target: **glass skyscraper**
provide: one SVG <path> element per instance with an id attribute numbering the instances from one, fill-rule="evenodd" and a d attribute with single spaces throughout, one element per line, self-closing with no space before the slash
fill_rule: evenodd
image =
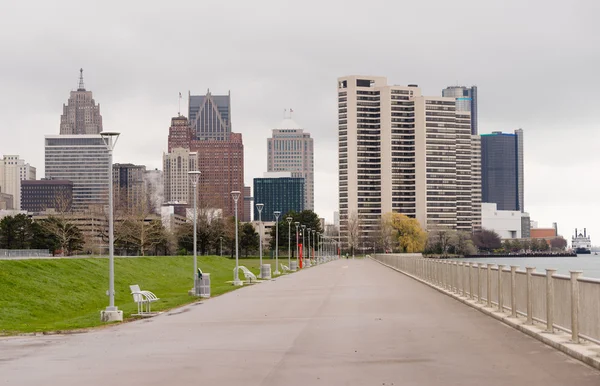
<path id="1" fill-rule="evenodd" d="M 442 90 L 442 96 L 456 98 L 456 112 L 471 112 L 471 131 L 472 135 L 478 135 L 478 117 L 477 94 L 477 87 L 475 86 L 470 87 L 458 86 L 451 86 Z"/>
<path id="2" fill-rule="evenodd" d="M 482 202 L 497 203 L 497 210 L 508 210 L 524 212 L 524 179 L 523 156 L 523 131 L 519 129 L 512 134 L 497 132 L 481 135 L 481 156 L 482 178 Z"/>
<path id="3" fill-rule="evenodd" d="M 254 202 L 264 204 L 264 208 L 261 217 L 263 221 L 275 221 L 273 211 L 280 211 L 282 216 L 292 210 L 298 212 L 304 211 L 304 178 L 282 177 L 276 177 L 272 178 L 268 177 L 270 173 L 266 173 L 267 178 L 254 178 Z M 254 208 L 254 219 L 258 220 L 259 216 L 256 208 Z M 286 220 L 280 217 L 279 220 Z"/>

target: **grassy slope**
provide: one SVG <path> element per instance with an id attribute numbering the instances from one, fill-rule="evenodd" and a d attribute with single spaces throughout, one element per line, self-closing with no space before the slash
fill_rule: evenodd
<path id="1" fill-rule="evenodd" d="M 89 327 L 100 325 L 99 312 L 108 305 L 108 298 L 105 293 L 108 288 L 108 259 L 87 258 L 82 259 L 24 260 L 0 260 L 0 333 L 64 330 Z M 138 283 L 142 289 L 154 292 L 161 300 L 153 305 L 153 310 L 165 310 L 197 300 L 186 293 L 192 286 L 193 260 L 189 255 L 184 257 L 163 257 L 119 258 L 115 259 L 115 303 L 124 313 L 125 319 L 138 310 L 130 294 L 129 285 Z M 212 297 L 235 289 L 232 285 L 226 282 L 232 280 L 235 260 L 212 256 L 203 256 L 198 258 L 198 265 L 204 272 L 211 273 Z M 240 259 L 240 265 L 244 265 L 258 275 L 259 259 Z M 274 262 L 264 259 L 265 264 Z"/>

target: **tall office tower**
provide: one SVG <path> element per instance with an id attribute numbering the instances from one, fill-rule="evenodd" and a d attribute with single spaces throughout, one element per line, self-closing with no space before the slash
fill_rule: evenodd
<path id="1" fill-rule="evenodd" d="M 290 118 L 285 118 L 278 128 L 272 131 L 272 138 L 268 138 L 268 163 L 267 170 L 270 172 L 278 172 L 283 171 L 292 173 L 292 178 L 305 178 L 305 209 L 314 210 L 314 152 L 313 139 L 296 123 Z"/>
<path id="2" fill-rule="evenodd" d="M 13 208 L 20 210 L 21 208 L 21 182 L 25 180 L 36 180 L 36 168 L 31 166 L 23 160 L 17 155 L 5 155 L 0 161 L 0 192 L 12 195 L 13 199 Z"/>
<path id="3" fill-rule="evenodd" d="M 524 189 L 523 134 L 522 128 L 511 134 L 496 132 L 481 135 L 481 159 L 482 181 L 482 201 L 488 203 L 496 203 L 498 210 L 518 210 L 524 213 Z"/>
<path id="4" fill-rule="evenodd" d="M 254 194 L 255 202 L 264 204 L 261 219 L 266 222 L 275 221 L 274 211 L 281 211 L 281 216 L 278 221 L 285 221 L 283 216 L 290 211 L 301 212 L 304 210 L 304 185 L 305 181 L 304 178 L 296 178 L 292 177 L 290 172 L 266 172 L 263 178 L 254 178 Z M 258 211 L 254 207 L 254 218 L 258 220 Z"/>
<path id="5" fill-rule="evenodd" d="M 60 130 L 60 135 L 89 134 L 99 134 L 102 130 L 102 118 L 100 114 L 100 104 L 96 105 L 91 91 L 86 91 L 83 80 L 83 69 L 80 69 L 80 74 L 79 85 L 76 91 L 71 91 L 67 105 L 63 105 L 63 114 L 61 115 Z"/>
<path id="6" fill-rule="evenodd" d="M 188 95 L 189 99 L 188 107 L 189 111 L 189 118 L 194 138 L 201 140 L 227 140 L 231 131 L 231 111 L 230 94 L 226 95 L 214 95 L 208 90 L 206 95 Z"/>
<path id="7" fill-rule="evenodd" d="M 113 189 L 115 200 L 115 208 L 130 213 L 149 213 L 152 206 L 146 194 L 146 185 L 145 181 L 146 167 L 142 165 L 122 164 L 113 164 Z"/>
<path id="8" fill-rule="evenodd" d="M 243 195 L 242 195 L 244 199 L 243 204 L 243 210 L 242 221 L 245 222 L 251 222 L 252 208 L 252 203 L 253 199 L 252 194 L 251 187 L 247 186 L 244 186 Z"/>
<path id="9" fill-rule="evenodd" d="M 155 169 L 153 170 L 147 170 L 144 175 L 145 189 L 147 200 L 150 204 L 151 212 L 155 214 L 161 214 L 161 208 L 164 202 L 164 196 L 163 173 L 161 170 Z"/>
<path id="10" fill-rule="evenodd" d="M 45 135 L 45 177 L 51 179 L 68 180 L 73 182 L 73 211 L 79 211 L 96 209 L 108 204 L 109 158 L 108 151 L 104 141 L 100 135 Z"/>
<path id="11" fill-rule="evenodd" d="M 456 111 L 465 112 L 470 112 L 471 116 L 471 132 L 474 136 L 478 134 L 478 116 L 477 93 L 477 87 L 475 86 L 470 87 L 460 86 L 451 86 L 442 90 L 442 97 L 456 98 Z"/>
<path id="12" fill-rule="evenodd" d="M 170 131 L 168 148 L 182 147 L 198 153 L 198 169 L 201 173 L 199 185 L 199 202 L 203 207 L 222 210 L 223 216 L 228 217 L 234 215 L 234 203 L 231 195 L 232 191 L 244 192 L 244 150 L 241 134 L 231 132 L 231 119 L 230 96 L 214 96 L 209 92 L 204 96 L 189 96 L 189 122 L 186 126 L 185 117 L 178 117 L 173 119 Z M 238 215 L 242 218 L 244 201 L 238 202 Z"/>
<path id="13" fill-rule="evenodd" d="M 478 148 L 477 138 L 471 135 L 470 115 L 468 111 L 456 111 L 456 98 L 423 96 L 417 85 L 401 86 L 389 86 L 385 77 L 348 76 L 338 79 L 339 147 L 339 199 L 342 240 L 348 240 L 348 229 L 358 227 L 360 240 L 375 240 L 379 233 L 381 215 L 391 212 L 398 212 L 417 219 L 425 229 L 444 228 L 469 231 L 478 228 L 481 208 L 477 203 L 480 183 L 472 165 Z"/>
<path id="14" fill-rule="evenodd" d="M 164 203 L 185 203 L 189 205 L 193 205 L 194 199 L 193 189 L 188 172 L 198 170 L 198 152 L 191 152 L 185 148 L 176 148 L 168 153 L 163 153 Z"/>
<path id="15" fill-rule="evenodd" d="M 43 179 L 41 180 L 35 180 L 23 181 L 21 186 L 22 204 L 21 202 L 22 210 L 34 213 L 45 211 L 49 209 L 53 209 L 58 212 L 63 213 L 71 211 L 73 195 L 73 182 L 66 180 Z"/>

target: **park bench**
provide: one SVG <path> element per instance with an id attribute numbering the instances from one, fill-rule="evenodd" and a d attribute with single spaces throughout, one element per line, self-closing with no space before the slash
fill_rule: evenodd
<path id="1" fill-rule="evenodd" d="M 247 280 L 248 280 L 251 284 L 253 280 L 256 281 L 257 281 L 257 277 L 248 269 L 244 266 L 239 266 L 238 269 L 242 270 L 243 274 Z M 235 272 L 235 267 L 234 270 Z"/>
<path id="2" fill-rule="evenodd" d="M 281 268 L 283 272 L 289 272 L 290 270 L 290 268 L 282 263 L 280 263 Z"/>
<path id="3" fill-rule="evenodd" d="M 142 291 L 138 285 L 131 285 L 130 288 L 134 301 L 138 307 L 138 313 L 135 315 L 142 316 L 151 316 L 151 303 L 159 300 L 159 298 L 153 293 L 149 291 Z"/>

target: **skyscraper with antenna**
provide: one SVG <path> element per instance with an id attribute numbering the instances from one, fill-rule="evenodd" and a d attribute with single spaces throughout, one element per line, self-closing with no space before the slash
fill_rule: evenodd
<path id="1" fill-rule="evenodd" d="M 83 69 L 80 69 L 80 73 L 78 87 L 76 91 L 71 91 L 70 96 L 66 105 L 63 104 L 63 112 L 60 123 L 60 135 L 99 134 L 102 130 L 102 118 L 100 114 L 100 105 L 95 102 L 91 91 L 86 91 L 83 78 Z"/>

